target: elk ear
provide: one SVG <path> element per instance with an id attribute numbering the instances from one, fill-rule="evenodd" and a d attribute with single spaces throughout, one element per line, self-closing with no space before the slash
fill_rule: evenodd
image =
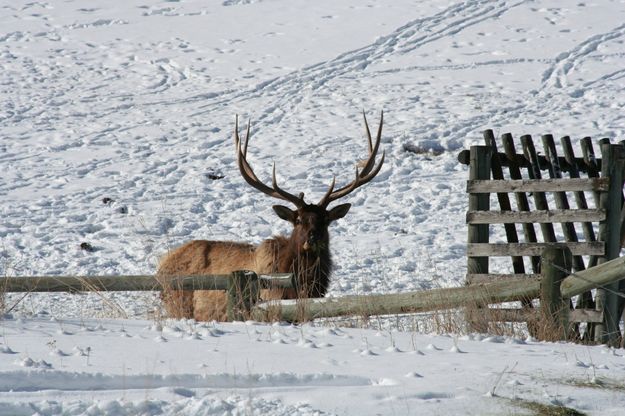
<path id="1" fill-rule="evenodd" d="M 329 221 L 333 221 L 344 217 L 348 212 L 351 207 L 351 204 L 347 203 L 346 204 L 342 204 L 335 207 L 331 209 L 328 213 L 328 217 Z"/>
<path id="2" fill-rule="evenodd" d="M 281 219 L 294 223 L 297 217 L 297 211 L 292 210 L 284 206 L 280 205 L 276 205 L 272 206 L 272 208 Z"/>

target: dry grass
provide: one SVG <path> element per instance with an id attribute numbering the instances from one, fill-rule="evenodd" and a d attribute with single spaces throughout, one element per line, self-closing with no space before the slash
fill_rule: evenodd
<path id="1" fill-rule="evenodd" d="M 531 411 L 533 416 L 585 416 L 585 414 L 577 410 L 560 405 L 546 404 L 538 402 L 532 401 L 526 401 L 518 399 L 511 402 L 519 407 L 520 407 Z"/>

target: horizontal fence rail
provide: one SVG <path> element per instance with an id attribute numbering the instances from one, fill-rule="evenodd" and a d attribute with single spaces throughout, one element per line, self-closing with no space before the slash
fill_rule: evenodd
<path id="1" fill-rule="evenodd" d="M 523 273 L 525 274 L 511 273 L 467 273 L 466 278 L 467 282 L 471 284 L 476 283 L 485 283 L 494 281 L 498 280 L 519 279 L 531 279 L 540 278 L 541 274 Z"/>
<path id="2" fill-rule="evenodd" d="M 607 191 L 610 183 L 609 178 L 578 178 L 568 179 L 564 178 L 560 179 L 532 179 L 510 180 L 468 180 L 466 193 L 493 193 L 536 192 L 554 192 L 577 191 Z"/>
<path id="3" fill-rule="evenodd" d="M 94 291 L 159 291 L 163 289 L 163 285 L 152 275 L 119 275 L 117 276 L 34 276 L 6 277 L 0 278 L 0 292 L 71 292 Z M 231 274 L 222 274 L 224 275 L 180 276 L 173 278 L 170 283 L 172 288 L 180 290 L 228 290 L 229 281 L 233 278 Z M 258 277 L 261 287 L 286 288 L 293 288 L 292 274 L 282 274 L 262 275 Z"/>
<path id="4" fill-rule="evenodd" d="M 301 299 L 279 303 L 272 301 L 259 305 L 252 310 L 252 317 L 257 320 L 266 320 L 268 316 L 273 316 L 277 313 L 284 319 L 288 321 L 296 321 L 301 319 L 302 315 L 309 319 L 345 316 L 363 316 L 400 314 L 458 308 L 473 304 L 478 300 L 490 303 L 496 303 L 514 301 L 538 295 L 540 286 L 540 279 L 530 280 L 524 279 L 493 282 L 489 283 L 455 288 L 448 288 L 392 294 L 368 295 L 362 296 L 354 295 L 337 298 Z"/>
<path id="5" fill-rule="evenodd" d="M 485 283 L 478 283 L 463 287 L 438 289 L 405 293 L 329 298 L 301 299 L 286 301 L 272 301 L 251 306 L 251 317 L 258 320 L 268 320 L 270 316 L 292 321 L 325 317 L 382 315 L 420 312 L 458 308 L 480 303 L 491 304 L 539 297 L 542 275 L 526 275 L 519 279 L 496 280 Z M 33 276 L 0 278 L 0 288 L 8 292 L 59 291 L 85 291 L 102 290 L 106 291 L 149 290 L 159 291 L 162 287 L 153 276 Z M 568 299 L 593 288 L 602 287 L 625 278 L 625 257 L 620 257 L 591 268 L 577 272 L 565 278 L 561 284 L 561 297 Z M 210 275 L 206 276 L 182 276 L 172 280 L 173 288 L 184 290 L 227 290 L 233 275 Z M 258 277 L 261 287 L 292 287 L 292 275 L 288 274 L 262 275 Z M 571 321 L 583 320 L 593 322 L 600 320 L 600 314 L 588 311 L 571 311 Z M 526 312 L 504 312 L 503 314 L 520 316 Z M 255 273 L 250 273 L 250 280 L 256 279 Z"/>
<path id="6" fill-rule="evenodd" d="M 302 314 L 308 319 L 348 316 L 363 316 L 411 313 L 451 309 L 468 306 L 476 303 L 492 304 L 536 298 L 540 295 L 542 275 L 528 275 L 521 279 L 511 279 L 472 284 L 464 287 L 437 289 L 396 294 L 389 294 L 358 296 L 345 296 L 338 298 L 303 299 L 284 301 L 272 301 L 255 306 L 252 310 L 252 317 L 257 320 L 266 320 L 268 316 L 278 316 L 289 321 L 296 321 L 302 318 Z M 593 288 L 602 287 L 625 278 L 625 257 L 620 257 L 589 269 L 574 273 L 563 280 L 560 287 L 562 298 L 569 299 Z M 571 321 L 597 322 L 601 320 L 601 312 L 582 310 L 569 311 Z M 514 312 L 520 315 L 526 312 Z M 513 312 L 502 312 L 507 315 Z"/>
<path id="7" fill-rule="evenodd" d="M 466 217 L 467 224 L 501 224 L 524 223 L 551 223 L 574 222 L 598 222 L 606 219 L 606 209 L 556 209 L 552 210 L 522 211 L 468 211 Z"/>
<path id="8" fill-rule="evenodd" d="M 496 257 L 519 256 L 540 256 L 546 247 L 557 247 L 559 248 L 568 247 L 574 255 L 603 255 L 605 250 L 605 246 L 604 242 L 561 242 L 557 243 L 471 243 L 467 245 L 467 256 L 492 256 Z"/>

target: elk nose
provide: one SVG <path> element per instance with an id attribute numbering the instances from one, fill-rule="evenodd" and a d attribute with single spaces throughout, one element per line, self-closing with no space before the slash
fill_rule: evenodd
<path id="1" fill-rule="evenodd" d="M 308 237 L 306 240 L 303 245 L 303 249 L 307 251 L 312 249 L 314 250 L 316 246 L 318 239 L 315 235 L 311 234 L 310 233 Z"/>

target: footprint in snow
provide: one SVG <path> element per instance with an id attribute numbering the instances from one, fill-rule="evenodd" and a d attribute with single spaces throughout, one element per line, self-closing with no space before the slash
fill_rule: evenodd
<path id="1" fill-rule="evenodd" d="M 11 348 L 5 345 L 0 345 L 0 353 L 9 354 L 17 354 Z"/>
<path id="2" fill-rule="evenodd" d="M 455 345 L 450 348 L 450 352 L 455 353 L 465 354 L 466 352 L 463 351 L 459 349 L 460 348 L 456 345 Z"/>
<path id="3" fill-rule="evenodd" d="M 190 398 L 195 396 L 196 394 L 192 390 L 184 388 L 173 388 L 173 392 L 178 395 L 182 396 L 186 398 Z"/>
<path id="4" fill-rule="evenodd" d="M 52 369 L 52 365 L 43 360 L 34 360 L 28 357 L 16 363 L 17 364 L 23 367 L 42 369 Z"/>
<path id="5" fill-rule="evenodd" d="M 53 356 L 66 357 L 72 355 L 67 353 L 66 353 L 61 350 L 57 348 L 50 351 L 49 355 Z"/>

